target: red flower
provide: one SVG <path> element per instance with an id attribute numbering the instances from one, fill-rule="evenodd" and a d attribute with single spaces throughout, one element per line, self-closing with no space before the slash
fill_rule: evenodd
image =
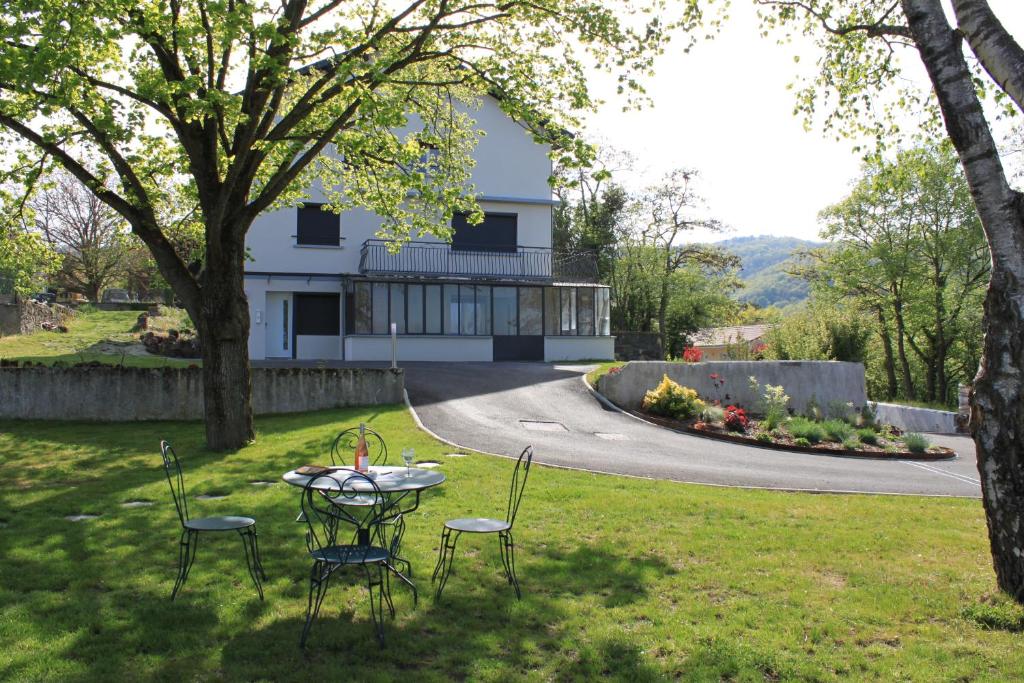
<path id="1" fill-rule="evenodd" d="M 693 347 L 686 347 L 683 352 L 683 360 L 686 362 L 700 362 L 702 358 L 703 354 L 701 349 Z"/>
<path id="2" fill-rule="evenodd" d="M 728 405 L 725 410 L 724 422 L 725 426 L 729 431 L 742 432 L 746 430 L 749 421 L 744 409 L 732 405 Z"/>

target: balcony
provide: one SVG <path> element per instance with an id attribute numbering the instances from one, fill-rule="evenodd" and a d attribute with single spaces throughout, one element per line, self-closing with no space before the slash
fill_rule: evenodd
<path id="1" fill-rule="evenodd" d="M 504 281 L 561 282 L 593 283 L 597 281 L 596 262 L 592 254 L 555 255 L 549 248 L 517 246 L 499 249 L 453 249 L 450 244 L 414 241 L 403 244 L 396 254 L 388 249 L 393 244 L 386 240 L 371 239 L 364 242 L 361 250 L 360 273 L 365 275 L 402 276 L 456 277 Z"/>

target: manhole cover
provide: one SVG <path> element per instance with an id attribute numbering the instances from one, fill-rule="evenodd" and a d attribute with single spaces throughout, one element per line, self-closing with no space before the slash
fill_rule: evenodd
<path id="1" fill-rule="evenodd" d="M 155 503 L 151 502 L 153 501 L 136 500 L 132 501 L 129 501 L 121 504 L 122 507 L 127 508 L 139 508 L 151 506 Z"/>
<path id="2" fill-rule="evenodd" d="M 613 441 L 624 441 L 629 439 L 625 435 L 616 433 L 594 433 L 594 437 L 595 436 L 601 439 Z"/>
<path id="3" fill-rule="evenodd" d="M 519 420 L 523 427 L 529 430 L 534 431 L 559 432 L 568 431 L 566 427 L 559 422 L 549 421 Z"/>

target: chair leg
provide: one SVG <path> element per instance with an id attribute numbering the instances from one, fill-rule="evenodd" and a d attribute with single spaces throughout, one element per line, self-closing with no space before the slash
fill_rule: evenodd
<path id="1" fill-rule="evenodd" d="M 456 531 L 453 538 L 451 532 L 448 533 L 442 549 L 442 560 L 440 568 L 440 574 L 434 600 L 440 600 L 444 588 L 450 576 L 455 554 L 456 544 L 462 532 Z M 445 556 L 447 556 L 447 562 L 445 562 Z"/>
<path id="2" fill-rule="evenodd" d="M 366 574 L 369 597 L 370 602 L 371 614 L 379 644 L 382 648 L 385 645 L 383 627 L 383 597 L 384 589 L 383 566 L 378 564 L 377 567 L 378 576 L 376 581 L 374 581 L 370 566 L 364 564 L 363 567 Z M 377 586 L 377 596 L 374 595 L 374 587 Z"/>
<path id="3" fill-rule="evenodd" d="M 437 562 L 431 578 L 431 582 L 434 583 L 439 574 L 440 571 L 444 564 L 448 537 L 450 536 L 450 531 L 447 527 L 443 527 L 441 534 L 441 537 L 439 547 L 439 554 Z"/>
<path id="4" fill-rule="evenodd" d="M 263 581 L 267 581 L 267 576 L 263 567 L 261 554 L 259 550 L 258 537 L 255 526 L 252 528 L 252 538 L 255 556 L 260 575 Z"/>
<path id="5" fill-rule="evenodd" d="M 516 593 L 517 599 L 521 599 L 521 592 L 516 572 L 515 564 L 514 545 L 514 540 L 511 531 L 507 531 L 502 534 L 508 558 L 508 563 L 510 575 L 510 582 L 513 586 Z"/>
<path id="6" fill-rule="evenodd" d="M 498 533 L 498 539 L 499 549 L 504 573 L 508 583 L 511 585 L 513 583 L 511 570 L 509 562 L 508 548 L 504 533 Z"/>
<path id="7" fill-rule="evenodd" d="M 391 618 L 394 619 L 396 614 L 391 595 L 391 587 L 390 583 L 391 569 L 386 562 L 382 567 L 383 585 L 383 592 L 385 600 L 388 606 Z M 414 590 L 414 597 L 415 595 L 415 588 Z"/>
<path id="8" fill-rule="evenodd" d="M 255 544 L 255 532 L 247 529 L 238 531 L 242 541 L 248 571 L 256 587 L 260 599 L 264 600 L 264 594 L 260 580 L 260 570 L 258 554 Z"/>
<path id="9" fill-rule="evenodd" d="M 180 539 L 179 546 L 179 560 L 178 573 L 174 587 L 172 591 L 171 600 L 174 600 L 178 592 L 183 586 L 187 578 L 191 564 L 194 559 L 193 541 L 193 532 L 187 529 L 183 529 Z"/>
<path id="10" fill-rule="evenodd" d="M 399 571 L 392 563 L 393 562 L 404 563 L 408 567 L 408 561 L 392 558 L 392 562 L 388 562 L 385 563 L 385 567 L 412 590 L 414 599 L 414 609 L 418 604 L 418 591 L 415 584 L 409 579 L 407 574 Z"/>
<path id="11" fill-rule="evenodd" d="M 331 573 L 329 568 L 324 572 L 326 566 L 319 562 L 314 562 L 310 575 L 310 585 L 308 598 L 306 619 L 300 639 L 300 647 L 305 647 L 306 642 L 313 622 L 318 615 L 329 584 Z"/>

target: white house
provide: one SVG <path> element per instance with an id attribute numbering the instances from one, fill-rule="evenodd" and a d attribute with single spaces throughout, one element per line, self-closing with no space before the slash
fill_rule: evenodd
<path id="1" fill-rule="evenodd" d="M 322 195 L 314 191 L 304 207 L 269 212 L 256 219 L 246 239 L 251 259 L 247 264 L 245 286 L 251 317 L 249 349 L 251 359 L 294 359 L 387 360 L 391 358 L 390 324 L 397 325 L 399 360 L 458 361 L 613 359 L 609 288 L 593 283 L 593 273 L 553 258 L 551 237 L 553 201 L 548 181 L 552 169 L 547 145 L 537 143 L 524 128 L 504 114 L 494 100 L 487 98 L 474 116 L 485 134 L 477 145 L 472 179 L 486 217 L 483 225 L 472 227 L 457 215 L 451 244 L 432 239 L 412 242 L 393 255 L 375 235 L 381 221 L 375 214 L 357 209 L 337 215 L 321 209 Z"/>

